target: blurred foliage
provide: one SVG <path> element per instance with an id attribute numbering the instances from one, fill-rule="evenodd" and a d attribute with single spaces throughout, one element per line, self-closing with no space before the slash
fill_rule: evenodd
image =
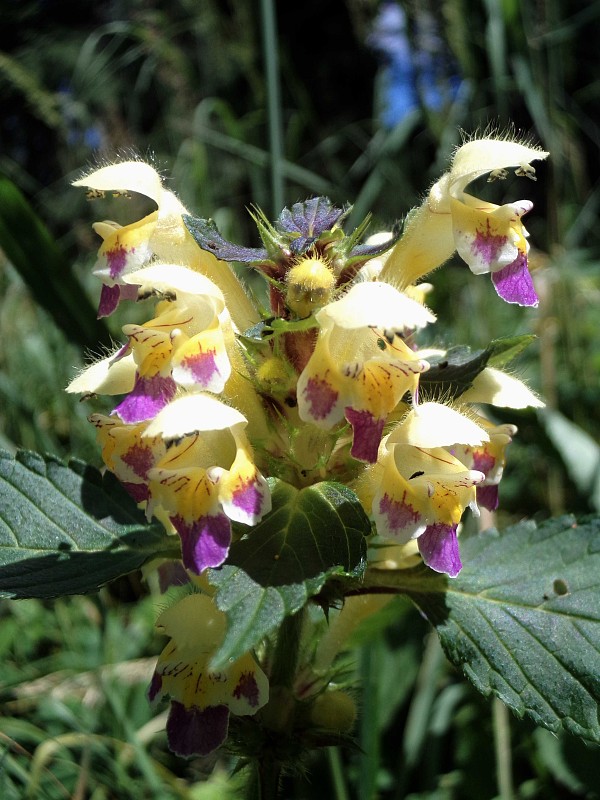
<path id="1" fill-rule="evenodd" d="M 517 129 L 541 142 L 552 156 L 523 191 L 537 202 L 529 219 L 535 279 L 541 302 L 537 312 L 503 305 L 486 279 L 465 279 L 465 269 L 455 262 L 436 274 L 432 305 L 441 320 L 434 342 L 485 346 L 491 337 L 536 331 L 539 343 L 520 359 L 520 369 L 553 408 L 587 435 L 586 444 L 600 441 L 600 335 L 597 322 L 600 251 L 600 87 L 597 46 L 600 29 L 600 3 L 562 0 L 405 0 L 383 4 L 373 0 L 276 5 L 281 89 L 282 174 L 284 203 L 326 193 L 336 203 L 355 202 L 354 223 L 372 210 L 375 224 L 387 226 L 405 214 L 442 170 L 461 132 Z M 17 186 L 53 236 L 66 268 L 39 246 L 34 279 L 22 272 L 7 248 L 0 259 L 0 445 L 13 451 L 17 446 L 100 462 L 84 409 L 62 390 L 85 355 L 64 314 L 39 306 L 40 291 L 63 281 L 66 298 L 83 291 L 95 305 L 99 289 L 89 275 L 96 243 L 89 222 L 112 215 L 112 198 L 92 207 L 68 184 L 85 165 L 135 151 L 159 165 L 191 211 L 215 218 L 225 236 L 254 245 L 248 207 L 252 202 L 271 212 L 269 103 L 259 5 L 242 0 L 120 0 L 91 4 L 67 0 L 3 0 L 0 33 L 0 172 Z M 213 763 L 176 761 L 166 750 L 160 720 L 145 704 L 145 683 L 159 645 L 152 636 L 153 598 L 128 603 L 148 591 L 134 582 L 93 598 L 44 603 L 29 601 L 1 606 L 0 645 L 0 797 L 203 798 L 238 796 L 239 784 L 223 777 L 233 764 L 222 758 L 208 783 L 205 779 Z M 306 776 L 286 777 L 285 797 L 476 799 L 497 796 L 495 748 L 507 747 L 500 716 L 447 666 L 421 618 L 407 606 L 393 603 L 393 625 L 366 631 L 352 663 L 362 685 L 358 751 L 315 756 Z M 500 525 L 513 518 L 592 510 L 592 497 L 573 473 L 579 437 L 560 437 L 541 415 L 510 412 L 505 418 L 520 425 L 502 488 Z M 513 796 L 521 798 L 593 798 L 600 795 L 595 752 L 572 739 L 561 739 L 511 719 Z M 383 6 L 402 7 L 415 77 L 416 106 L 390 124 L 384 108 L 393 55 L 374 40 L 375 21 Z M 439 68 L 434 77 L 441 101 L 428 100 L 423 62 L 433 55 Z M 502 185 L 488 189 L 496 202 L 504 201 Z M 118 319 L 109 322 L 115 340 L 120 336 Z"/>

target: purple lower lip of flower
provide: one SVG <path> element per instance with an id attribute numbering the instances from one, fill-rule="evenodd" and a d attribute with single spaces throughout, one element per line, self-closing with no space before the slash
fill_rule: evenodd
<path id="1" fill-rule="evenodd" d="M 110 286 L 103 284 L 101 289 L 101 293 L 97 315 L 98 319 L 111 315 L 119 304 L 121 292 L 121 287 L 117 285 Z"/>
<path id="2" fill-rule="evenodd" d="M 179 515 L 170 518 L 182 541 L 182 558 L 184 566 L 200 575 L 205 569 L 220 566 L 227 557 L 231 540 L 231 524 L 229 519 L 224 513 L 215 515 L 205 515 L 190 523 L 185 520 Z"/>
<path id="3" fill-rule="evenodd" d="M 196 707 L 187 708 L 181 703 L 173 700 L 166 727 L 169 747 L 175 754 L 185 758 L 195 755 L 205 756 L 217 749 L 227 738 L 229 718 L 229 710 L 225 705 L 210 706 L 202 710 Z"/>
<path id="4" fill-rule="evenodd" d="M 419 550 L 424 561 L 430 568 L 437 572 L 444 573 L 453 578 L 457 576 L 462 568 L 456 531 L 456 526 L 446 525 L 442 523 L 436 523 L 427 527 L 423 534 L 417 539 Z"/>
<path id="5" fill-rule="evenodd" d="M 101 293 L 97 315 L 99 319 L 109 316 L 116 310 L 121 300 L 136 300 L 138 291 L 138 285 L 125 285 L 117 284 L 109 286 L 103 283 Z"/>
<path id="6" fill-rule="evenodd" d="M 527 265 L 527 256 L 520 252 L 515 261 L 502 269 L 492 273 L 492 280 L 498 295 L 507 302 L 524 306 L 537 307 L 538 299 Z"/>
<path id="7" fill-rule="evenodd" d="M 152 419 L 165 407 L 175 394 L 176 390 L 176 385 L 172 378 L 157 375 L 147 378 L 137 377 L 133 389 L 121 403 L 116 406 L 112 413 L 118 415 L 124 422 L 129 424 L 141 422 Z"/>
<path id="8" fill-rule="evenodd" d="M 369 410 L 357 410 L 347 407 L 344 411 L 346 418 L 353 428 L 353 443 L 350 453 L 356 459 L 370 463 L 376 462 L 380 442 L 386 418 L 376 418 Z"/>
<path id="9" fill-rule="evenodd" d="M 490 511 L 494 511 L 498 508 L 499 502 L 499 494 L 497 485 L 480 485 L 476 487 L 477 504 L 483 507 Z"/>

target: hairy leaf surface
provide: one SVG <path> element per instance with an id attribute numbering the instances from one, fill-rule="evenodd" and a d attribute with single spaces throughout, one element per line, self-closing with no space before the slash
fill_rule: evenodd
<path id="1" fill-rule="evenodd" d="M 216 669 L 230 658 L 237 658 L 274 630 L 286 616 L 297 612 L 309 598 L 319 592 L 328 578 L 333 575 L 359 577 L 365 569 L 366 547 L 365 535 L 370 532 L 370 523 L 355 495 L 342 484 L 325 482 L 300 490 L 280 481 L 271 480 L 273 509 L 247 536 L 232 545 L 227 565 L 210 572 L 210 582 L 217 588 L 216 603 L 228 616 L 227 636 L 213 661 Z"/>
<path id="2" fill-rule="evenodd" d="M 563 729 L 600 744 L 600 518 L 591 519 L 579 524 L 571 517 L 563 517 L 537 525 L 532 522 L 520 523 L 500 533 L 492 529 L 461 541 L 461 552 L 464 568 L 456 579 L 450 580 L 421 567 L 386 575 L 383 570 L 367 575 L 366 582 L 379 587 L 394 585 L 408 594 L 436 628 L 449 659 L 463 670 L 480 692 L 497 696 L 520 716 L 526 715 L 554 732 Z"/>
<path id="3" fill-rule="evenodd" d="M 109 472 L 103 477 L 97 469 L 79 462 L 72 462 L 67 466 L 56 458 L 23 451 L 14 457 L 0 450 L 0 597 L 17 598 L 45 598 L 90 592 L 121 575 L 131 572 L 162 552 L 173 556 L 177 546 L 159 524 L 149 525 L 135 503 Z"/>

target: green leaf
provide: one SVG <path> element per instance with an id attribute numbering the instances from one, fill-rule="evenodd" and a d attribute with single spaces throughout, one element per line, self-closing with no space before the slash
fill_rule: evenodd
<path id="1" fill-rule="evenodd" d="M 69 339 L 85 348 L 96 350 L 100 343 L 110 347 L 112 343 L 106 324 L 96 318 L 96 311 L 80 285 L 72 274 L 71 266 L 49 231 L 16 186 L 0 174 L 0 246 L 28 286 L 36 300 L 53 318 L 56 324 Z"/>
<path id="2" fill-rule="evenodd" d="M 538 525 L 523 521 L 500 534 L 493 529 L 461 541 L 461 556 L 465 566 L 457 578 L 450 580 L 423 567 L 397 572 L 388 576 L 382 571 L 366 576 L 365 585 L 395 587 L 407 593 L 437 629 L 447 656 L 455 665 L 460 666 L 479 691 L 497 696 L 520 716 L 527 715 L 537 723 L 555 732 L 562 729 L 600 744 L 600 518 L 590 519 L 579 524 L 568 516 Z"/>
<path id="3" fill-rule="evenodd" d="M 486 349 L 488 355 L 488 365 L 500 369 L 507 365 L 538 338 L 533 334 L 524 334 L 513 337 L 505 337 L 493 340 Z"/>
<path id="4" fill-rule="evenodd" d="M 492 341 L 485 350 L 472 351 L 467 346 L 457 346 L 450 349 L 443 356 L 428 358 L 431 368 L 420 376 L 420 386 L 424 396 L 429 400 L 442 400 L 446 402 L 459 396 L 469 389 L 477 376 L 488 365 L 497 368 L 504 367 L 529 345 L 536 337 L 532 335 L 521 335 L 523 336 L 500 338 Z"/>
<path id="5" fill-rule="evenodd" d="M 310 597 L 318 593 L 330 576 L 350 576 L 356 579 L 363 574 L 366 562 L 366 535 L 370 533 L 370 522 L 354 493 L 341 484 L 325 482 L 300 490 L 277 480 L 271 480 L 273 509 L 247 536 L 232 545 L 226 566 L 209 572 L 209 582 L 217 588 L 216 605 L 228 615 L 227 635 L 213 660 L 213 667 L 218 670 L 231 658 L 237 658 L 277 628 L 285 617 L 300 610 Z"/>
<path id="6" fill-rule="evenodd" d="M 218 258 L 225 261 L 236 261 L 241 263 L 260 264 L 269 258 L 266 248 L 251 248 L 238 245 L 226 240 L 219 231 L 214 220 L 199 218 L 189 215 L 183 215 L 183 220 L 190 233 L 201 249 L 212 253 Z"/>
<path id="7" fill-rule="evenodd" d="M 487 353 L 481 350 L 474 352 L 466 346 L 457 346 L 448 350 L 444 356 L 428 358 L 430 369 L 420 375 L 420 391 L 427 400 L 453 399 L 467 390 L 472 385 L 474 378 L 487 366 Z"/>
<path id="8" fill-rule="evenodd" d="M 312 197 L 304 202 L 295 203 L 291 207 L 282 209 L 275 227 L 285 235 L 291 251 L 296 255 L 301 255 L 313 246 L 317 241 L 323 244 L 338 237 L 331 230 L 340 223 L 347 214 L 349 209 L 341 209 L 334 207 L 328 197 Z"/>
<path id="9" fill-rule="evenodd" d="M 271 323 L 271 328 L 275 334 L 281 335 L 287 333 L 303 332 L 320 326 L 313 315 L 305 318 L 296 320 L 285 320 L 281 318 L 275 318 Z"/>
<path id="10" fill-rule="evenodd" d="M 98 470 L 81 462 L 71 462 L 67 467 L 56 458 L 23 451 L 14 457 L 0 450 L 0 598 L 45 598 L 96 591 L 101 585 L 140 567 L 147 561 L 161 554 L 174 556 L 172 540 L 159 524 L 149 525 L 135 503 L 110 473 L 102 476 Z"/>
<path id="11" fill-rule="evenodd" d="M 274 335 L 278 336 L 289 333 L 303 332 L 318 327 L 318 323 L 312 315 L 306 318 L 295 320 L 286 320 L 279 318 L 270 318 L 259 322 L 237 336 L 241 341 L 252 347 L 261 347 L 268 344 Z"/>
<path id="12" fill-rule="evenodd" d="M 545 429 L 548 436 L 561 456 L 569 474 L 580 493 L 587 498 L 592 508 L 600 513 L 600 447 L 589 434 L 558 411 L 547 408 L 540 412 L 538 417 Z"/>

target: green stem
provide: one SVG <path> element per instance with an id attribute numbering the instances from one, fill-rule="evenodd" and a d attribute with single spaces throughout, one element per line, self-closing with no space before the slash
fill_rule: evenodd
<path id="1" fill-rule="evenodd" d="M 378 730 L 379 708 L 379 697 L 377 679 L 377 662 L 380 654 L 378 643 L 374 643 L 363 647 L 360 660 L 360 672 L 362 688 L 362 713 L 360 717 L 360 730 L 359 737 L 361 750 L 360 761 L 360 772 L 358 780 L 358 796 L 363 800 L 371 800 L 375 797 L 377 776 L 379 765 L 379 734 Z"/>
<path id="2" fill-rule="evenodd" d="M 263 751 L 256 760 L 246 791 L 246 800 L 277 800 L 283 762 L 276 755 L 276 740 L 291 738 L 294 718 L 294 709 L 295 703 L 292 690 L 297 670 L 305 608 L 295 614 L 286 617 L 280 627 L 270 672 L 270 701 L 261 711 L 261 721 L 267 731 L 267 741 L 270 737 L 272 742 L 265 745 Z"/>
<path id="3" fill-rule="evenodd" d="M 514 796 L 512 773 L 512 768 L 509 713 L 507 708 L 499 699 L 494 698 L 492 706 L 494 739 L 494 743 L 496 759 L 496 767 L 499 797 L 503 800 L 513 800 Z"/>
<path id="4" fill-rule="evenodd" d="M 328 747 L 328 759 L 334 788 L 335 800 L 349 800 L 349 795 L 346 786 L 344 775 L 344 770 L 339 747 Z"/>
<path id="5" fill-rule="evenodd" d="M 252 770 L 246 790 L 245 796 L 245 800 L 277 800 L 279 796 L 279 786 L 281 766 L 275 759 L 268 757 L 264 757 L 252 765 L 251 770 Z"/>
<path id="6" fill-rule="evenodd" d="M 261 0 L 261 16 L 263 36 L 263 47 L 266 77 L 270 159 L 271 165 L 271 203 L 273 216 L 278 216 L 284 204 L 283 157 L 283 144 L 280 91 L 278 56 L 278 47 L 274 5 L 273 0 Z"/>
<path id="7" fill-rule="evenodd" d="M 292 688 L 295 677 L 300 646 L 302 629 L 304 621 L 305 610 L 303 608 L 295 614 L 285 618 L 280 628 L 271 668 L 270 683 L 271 687 L 279 687 Z"/>

